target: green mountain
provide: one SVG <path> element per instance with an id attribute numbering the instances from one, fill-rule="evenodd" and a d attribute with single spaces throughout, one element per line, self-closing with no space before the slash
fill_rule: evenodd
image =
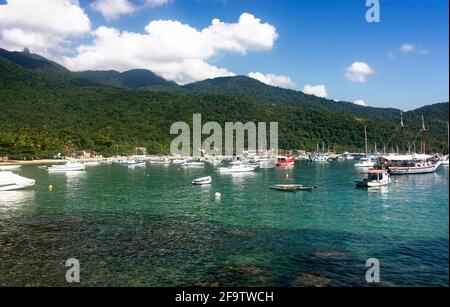
<path id="1" fill-rule="evenodd" d="M 173 136 L 169 134 L 171 124 L 178 121 L 191 122 L 193 113 L 201 113 L 204 121 L 218 121 L 223 127 L 225 122 L 248 121 L 279 122 L 281 148 L 314 150 L 318 141 L 340 151 L 349 150 L 362 150 L 364 146 L 364 125 L 368 127 L 370 147 L 376 142 L 380 149 L 385 142 L 388 147 L 399 145 L 404 148 L 406 141 L 420 140 L 417 134 L 421 124 L 421 114 L 425 116 L 428 133 L 428 149 L 438 152 L 447 151 L 447 131 L 448 103 L 437 104 L 404 113 L 404 119 L 408 127 L 402 142 L 398 127 L 400 110 L 359 107 L 349 103 L 338 103 L 297 92 L 273 87 L 245 77 L 221 78 L 199 82 L 184 86 L 155 86 L 133 89 L 128 85 L 108 86 L 104 79 L 109 76 L 118 77 L 117 73 L 105 72 L 100 79 L 89 78 L 73 73 L 50 61 L 27 54 L 5 54 L 0 55 L 0 156 L 7 155 L 14 158 L 33 157 L 48 157 L 60 152 L 71 152 L 77 149 L 92 149 L 104 154 L 131 153 L 134 146 L 147 146 L 152 153 L 168 153 Z"/>
<path id="2" fill-rule="evenodd" d="M 135 69 L 121 73 L 114 71 L 90 71 L 80 72 L 76 74 L 85 79 L 100 83 L 107 85 L 123 87 L 136 89 L 137 88 L 141 88 L 158 86 L 165 87 L 176 87 L 177 85 L 175 82 L 169 81 L 163 78 L 148 70 L 139 69 Z"/>

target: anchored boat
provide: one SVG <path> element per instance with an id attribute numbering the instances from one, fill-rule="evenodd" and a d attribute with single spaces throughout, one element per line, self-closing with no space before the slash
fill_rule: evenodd
<path id="1" fill-rule="evenodd" d="M 414 154 L 412 155 L 398 155 L 384 156 L 380 159 L 382 163 L 387 165 L 391 175 L 423 174 L 428 173 L 432 173 L 436 171 L 442 163 L 442 161 L 435 161 L 433 156 L 428 155 L 424 154 Z"/>
<path id="2" fill-rule="evenodd" d="M 366 157 L 367 158 L 361 158 L 360 162 L 356 163 L 355 166 L 355 167 L 360 168 L 373 168 L 375 166 L 376 162 L 376 161 L 370 158 Z"/>
<path id="3" fill-rule="evenodd" d="M 279 184 L 270 187 L 271 189 L 279 191 L 291 192 L 306 191 L 311 191 L 317 187 L 307 186 L 306 186 L 299 184 Z"/>
<path id="4" fill-rule="evenodd" d="M 357 181 L 356 184 L 357 187 L 364 187 L 368 188 L 385 186 L 390 184 L 391 182 L 390 176 L 387 170 L 372 170 L 364 174 L 367 176 L 361 181 Z"/>
<path id="5" fill-rule="evenodd" d="M 85 165 L 74 161 L 69 161 L 65 164 L 61 165 L 54 165 L 50 167 L 47 168 L 48 172 L 52 173 L 65 172 L 84 171 L 86 167 Z"/>
<path id="6" fill-rule="evenodd" d="M 205 165 L 205 163 L 203 162 L 189 160 L 184 162 L 179 166 L 186 168 L 203 168 Z"/>
<path id="7" fill-rule="evenodd" d="M 219 168 L 219 172 L 223 174 L 234 173 L 240 173 L 253 172 L 259 166 L 251 165 L 246 165 L 239 161 L 234 161 L 236 162 L 232 162 L 229 167 L 223 167 Z"/>
<path id="8" fill-rule="evenodd" d="M 192 184 L 195 185 L 208 185 L 212 183 L 212 177 L 210 176 L 207 177 L 199 178 L 192 181 Z"/>
<path id="9" fill-rule="evenodd" d="M 288 157 L 281 156 L 277 158 L 277 162 L 276 165 L 279 166 L 293 166 L 295 163 L 295 158 L 289 157 Z"/>
<path id="10" fill-rule="evenodd" d="M 1 172 L 0 173 L 0 191 L 8 191 L 24 189 L 35 185 L 35 180 L 20 176 L 9 171 L 3 171 Z"/>

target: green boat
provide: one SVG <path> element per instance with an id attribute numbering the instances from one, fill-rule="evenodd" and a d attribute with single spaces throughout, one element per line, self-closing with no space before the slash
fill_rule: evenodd
<path id="1" fill-rule="evenodd" d="M 306 191 L 311 191 L 318 187 L 306 186 L 298 184 L 278 184 L 280 185 L 275 185 L 270 187 L 271 189 L 279 191 L 291 192 Z"/>

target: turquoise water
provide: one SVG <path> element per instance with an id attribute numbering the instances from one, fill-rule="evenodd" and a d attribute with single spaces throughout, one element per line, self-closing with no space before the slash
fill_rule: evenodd
<path id="1" fill-rule="evenodd" d="M 378 258 L 381 264 L 381 286 L 448 286 L 449 234 L 449 211 L 448 168 L 433 174 L 399 177 L 397 182 L 386 188 L 373 190 L 355 189 L 353 182 L 359 176 L 352 161 L 317 165 L 301 162 L 293 169 L 260 170 L 249 175 L 219 175 L 212 167 L 196 170 L 182 170 L 175 166 L 149 166 L 134 169 L 115 165 L 91 167 L 84 174 L 50 174 L 36 166 L 25 167 L 18 174 L 38 180 L 32 190 L 0 192 L 0 286 L 65 286 L 66 258 L 77 258 L 81 262 L 81 286 L 365 286 L 366 258 Z M 317 186 L 313 192 L 288 193 L 269 190 L 271 184 L 293 182 Z M 193 179 L 212 174 L 214 182 L 211 186 L 196 187 L 189 184 Z M 221 200 L 214 199 L 215 192 L 223 193 Z M 50 193 L 47 188 L 52 183 L 56 189 Z"/>

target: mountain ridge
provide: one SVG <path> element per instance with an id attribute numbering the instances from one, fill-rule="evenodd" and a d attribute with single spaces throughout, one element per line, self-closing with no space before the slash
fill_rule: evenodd
<path id="1" fill-rule="evenodd" d="M 364 146 L 364 126 L 368 127 L 370 144 L 377 142 L 379 146 L 388 141 L 393 144 L 401 142 L 397 133 L 401 110 L 368 108 L 337 103 L 303 94 L 270 87 L 244 77 L 212 80 L 219 88 L 224 81 L 233 85 L 217 92 L 209 88 L 211 81 L 184 86 L 140 88 L 136 89 L 102 84 L 79 76 L 68 78 L 64 75 L 50 73 L 45 69 L 26 68 L 0 56 L 0 148 L 0 156 L 22 157 L 50 157 L 59 152 L 70 152 L 76 149 L 91 149 L 107 155 L 118 153 L 132 153 L 134 145 L 149 147 L 151 153 L 160 154 L 168 152 L 172 138 L 169 132 L 172 123 L 180 121 L 191 123 L 193 113 L 201 113 L 204 121 L 215 121 L 223 124 L 228 121 L 279 122 L 280 132 L 280 147 L 284 149 L 299 149 L 314 150 L 317 142 L 324 142 L 332 148 L 336 146 L 337 150 L 361 150 Z M 421 114 L 426 114 L 430 150 L 442 152 L 447 150 L 446 124 L 448 119 L 448 102 L 423 107 L 417 110 L 404 112 L 404 119 L 410 127 L 405 136 L 409 141 L 416 140 L 421 122 Z M 273 101 L 271 95 L 286 95 L 285 102 Z M 239 91 L 233 92 L 235 86 Z M 268 91 L 267 98 L 264 91 Z"/>

